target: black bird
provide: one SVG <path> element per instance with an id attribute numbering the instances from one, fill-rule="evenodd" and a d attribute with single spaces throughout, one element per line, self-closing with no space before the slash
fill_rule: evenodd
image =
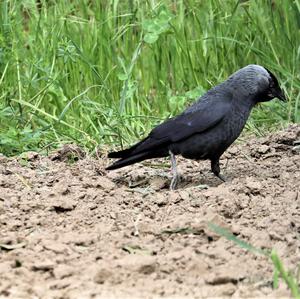
<path id="1" fill-rule="evenodd" d="M 248 118 L 252 108 L 259 102 L 263 102 L 271 100 L 276 97 L 283 101 L 286 101 L 284 93 L 281 89 L 275 76 L 267 69 L 258 65 L 249 65 L 234 73 L 225 81 L 211 89 L 183 112 L 179 115 L 167 120 L 153 129 L 147 137 L 130 148 L 121 151 L 109 153 L 108 158 L 119 158 L 119 160 L 105 169 L 110 170 L 116 169 L 148 159 L 163 157 L 170 155 L 171 159 L 173 178 L 169 189 L 174 189 L 178 179 L 175 156 L 179 154 L 188 159 L 201 160 L 209 159 L 211 162 L 211 169 L 213 173 L 223 181 L 225 181 L 220 173 L 219 160 L 224 151 L 236 140 L 242 131 Z"/>

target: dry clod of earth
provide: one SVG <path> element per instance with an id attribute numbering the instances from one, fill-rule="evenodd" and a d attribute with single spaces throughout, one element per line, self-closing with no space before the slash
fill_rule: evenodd
<path id="1" fill-rule="evenodd" d="M 211 296 L 232 297 L 266 297 L 290 296 L 283 282 L 278 290 L 272 289 L 272 265 L 265 257 L 248 252 L 209 229 L 208 221 L 228 229 L 239 238 L 261 248 L 275 248 L 287 268 L 296 272 L 299 264 L 300 233 L 300 153 L 297 149 L 300 138 L 300 125 L 293 125 L 281 132 L 259 139 L 250 139 L 245 143 L 239 143 L 231 147 L 222 159 L 224 174 L 229 181 L 222 183 L 210 173 L 210 165 L 206 162 L 199 163 L 182 159 L 178 163 L 182 177 L 178 190 L 169 192 L 169 169 L 163 168 L 167 161 L 157 160 L 107 173 L 102 170 L 108 162 L 103 158 L 96 160 L 86 157 L 80 149 L 74 146 L 68 146 L 49 157 L 44 157 L 32 152 L 17 159 L 0 156 L 0 298 L 139 298 L 180 297 L 199 298 Z"/>

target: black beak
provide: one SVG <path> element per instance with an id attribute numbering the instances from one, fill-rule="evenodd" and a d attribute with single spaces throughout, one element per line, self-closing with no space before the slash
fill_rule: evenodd
<path id="1" fill-rule="evenodd" d="M 282 101 L 286 102 L 287 101 L 286 97 L 284 93 L 281 89 L 279 89 L 275 91 L 274 96 L 276 97 Z"/>

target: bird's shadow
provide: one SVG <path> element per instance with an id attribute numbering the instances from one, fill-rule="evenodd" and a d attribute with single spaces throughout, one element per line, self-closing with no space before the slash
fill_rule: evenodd
<path id="1" fill-rule="evenodd" d="M 203 189 L 206 189 L 210 187 L 216 187 L 224 183 L 224 182 L 210 173 L 205 173 L 207 174 L 190 175 L 186 176 L 181 176 L 176 188 L 176 190 L 185 189 L 195 187 L 199 187 Z"/>
<path id="2" fill-rule="evenodd" d="M 165 174 L 150 173 L 144 172 L 143 174 L 138 176 L 134 176 L 130 173 L 116 177 L 113 181 L 119 186 L 124 186 L 131 189 L 138 188 L 146 188 L 150 187 L 157 191 L 162 190 L 168 190 L 170 187 L 171 179 L 172 179 L 169 175 Z M 180 178 L 176 186 L 176 190 L 180 190 L 195 187 L 199 187 L 205 189 L 212 187 L 216 187 L 223 183 L 225 183 L 209 172 L 202 172 L 198 174 L 180 175 Z M 230 180 L 229 176 L 225 177 Z"/>

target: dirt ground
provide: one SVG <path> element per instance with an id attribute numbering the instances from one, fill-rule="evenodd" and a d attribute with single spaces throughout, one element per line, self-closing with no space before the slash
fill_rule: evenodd
<path id="1" fill-rule="evenodd" d="M 210 173 L 208 161 L 198 162 L 179 159 L 178 164 L 183 178 L 177 191 L 169 191 L 169 160 L 155 160 L 107 173 L 103 169 L 110 162 L 104 158 L 96 160 L 84 156 L 75 162 L 74 156 L 83 156 L 79 149 L 74 155 L 67 149 L 77 148 L 68 146 L 46 158 L 31 152 L 19 159 L 0 157 L 0 298 L 192 298 L 215 297 L 279 297 L 291 295 L 281 280 L 279 289 L 272 289 L 273 267 L 270 261 L 262 255 L 251 253 L 212 231 L 208 226 L 208 221 L 229 230 L 237 237 L 260 248 L 276 249 L 286 268 L 296 273 L 300 260 L 300 155 L 299 146 L 295 146 L 300 139 L 300 126 L 294 125 L 285 130 L 260 139 L 254 138 L 231 147 L 222 159 L 222 172 L 227 179 L 225 184 Z"/>

